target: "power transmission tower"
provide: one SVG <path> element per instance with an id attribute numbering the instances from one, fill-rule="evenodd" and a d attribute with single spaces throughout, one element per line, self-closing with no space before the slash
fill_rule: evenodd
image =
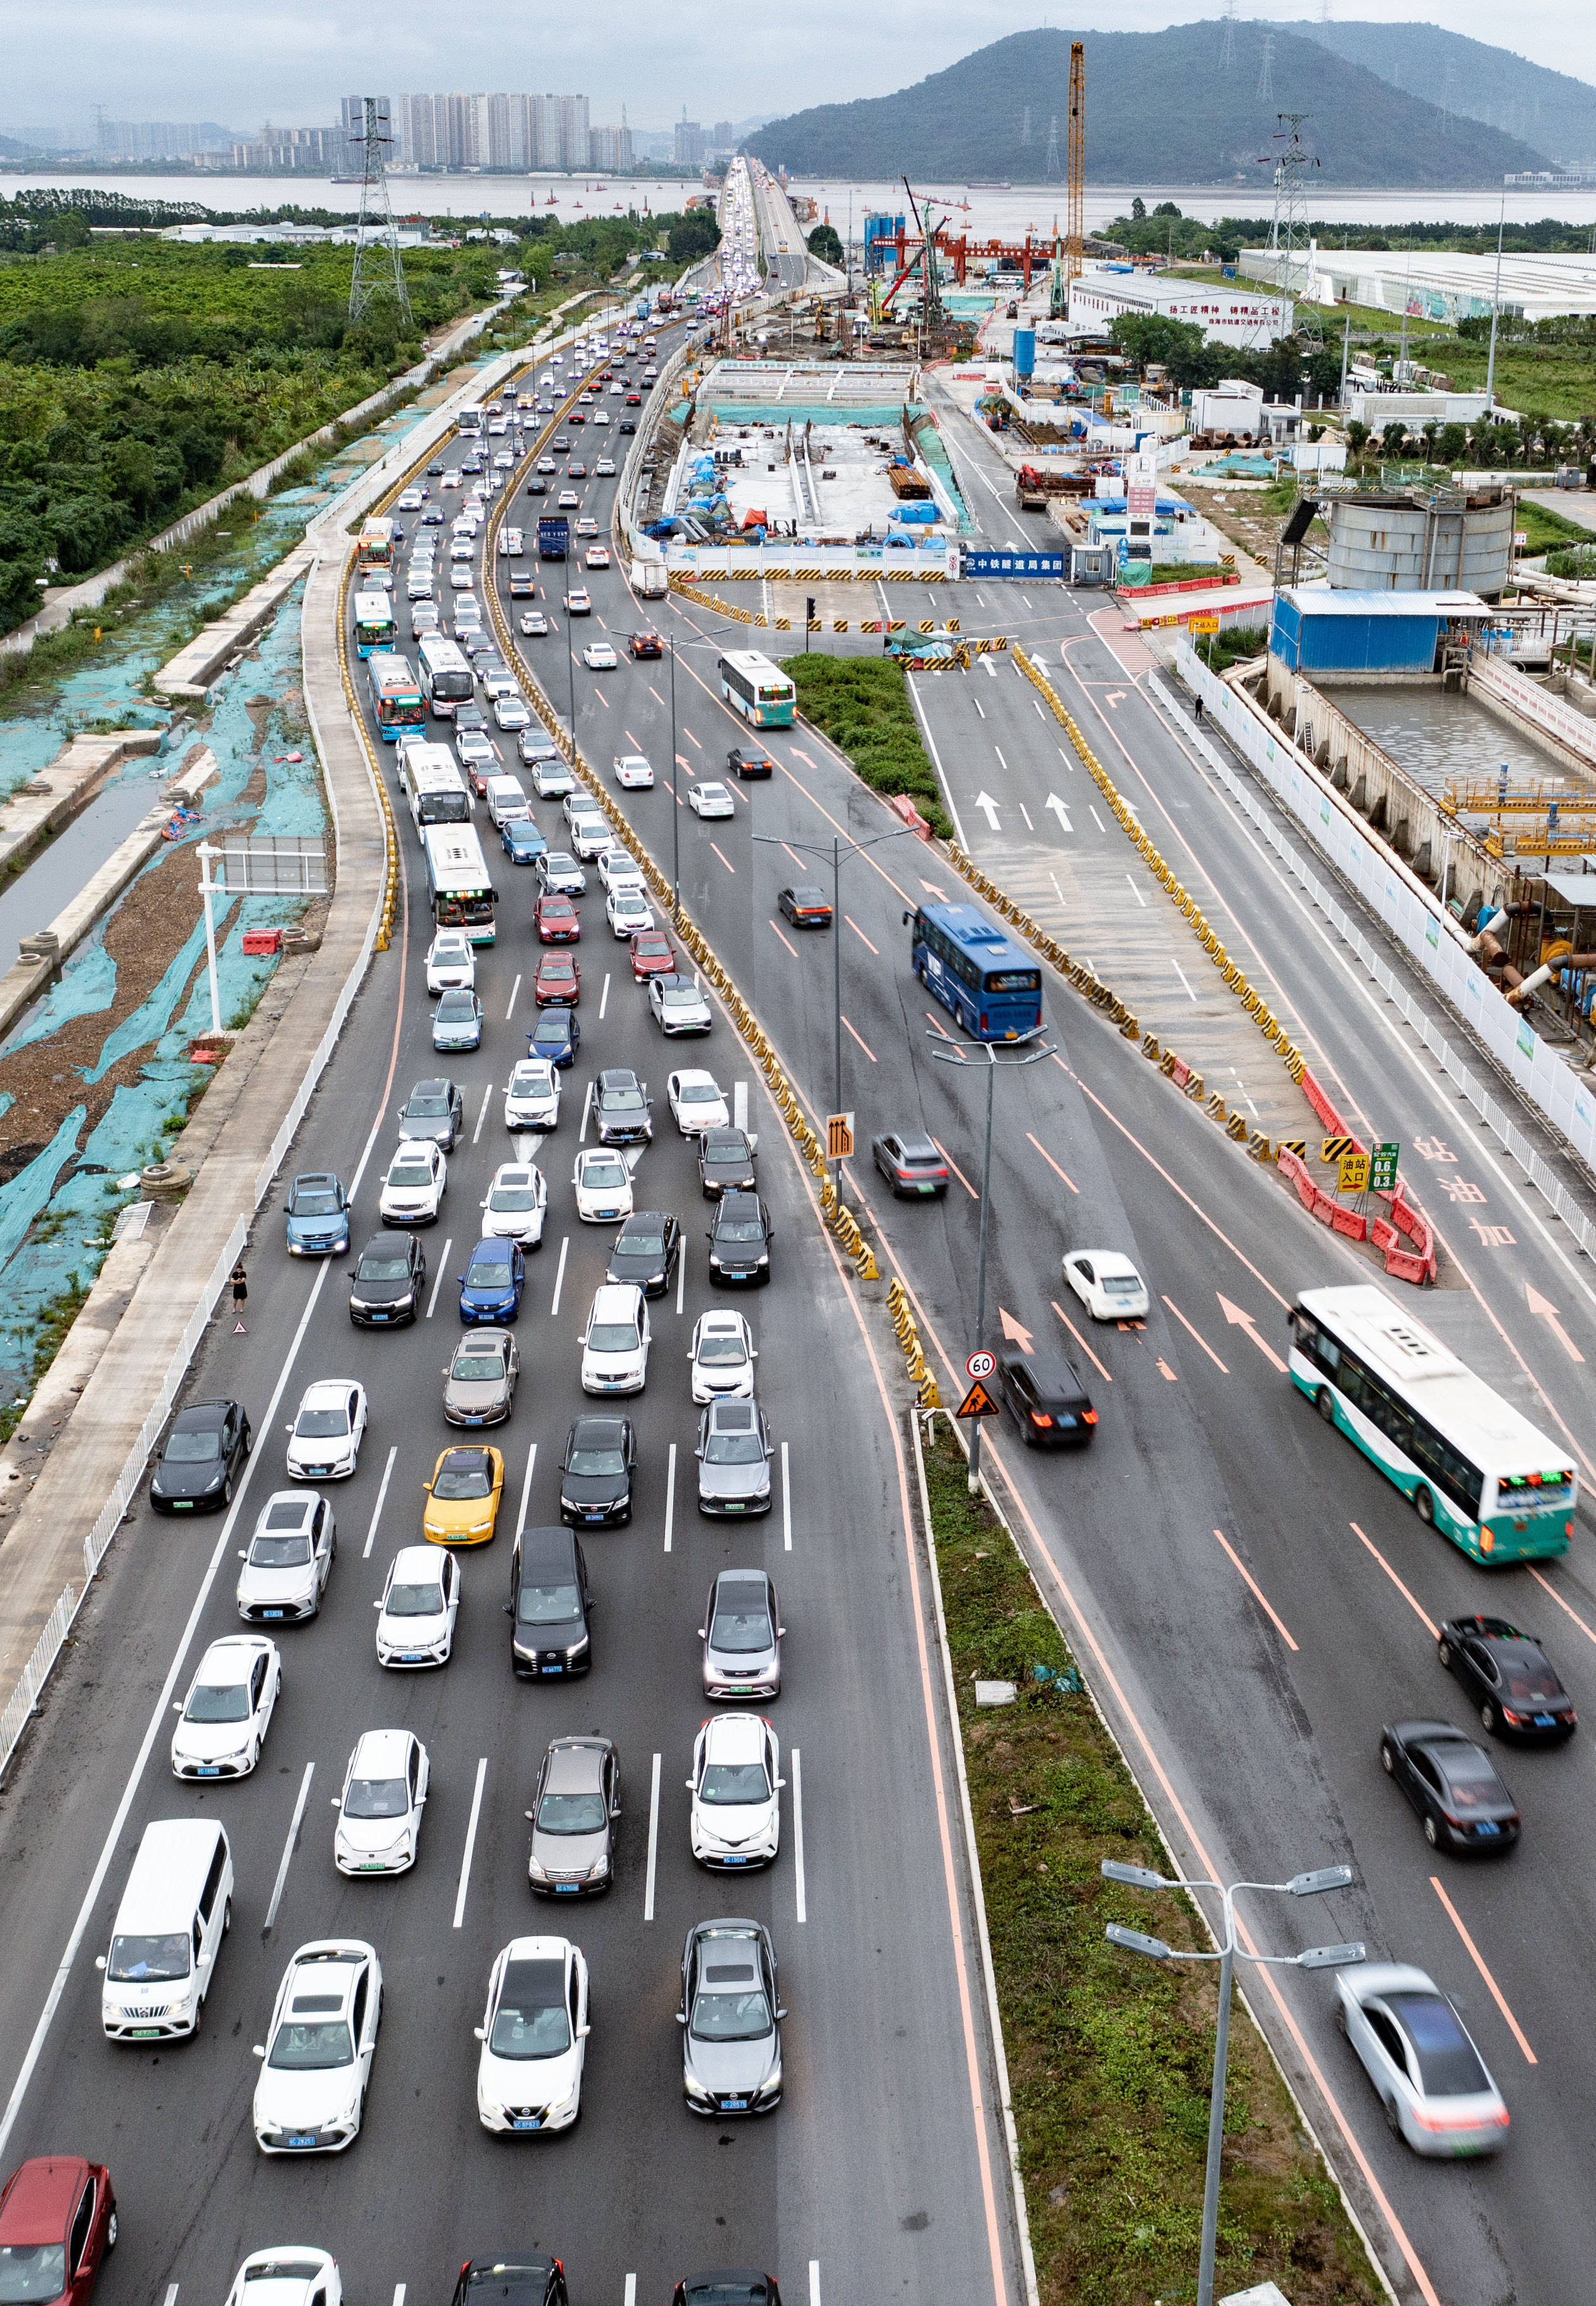
<path id="1" fill-rule="evenodd" d="M 1058 182 L 1062 174 L 1059 149 L 1057 117 L 1055 114 L 1050 116 L 1050 132 L 1045 163 L 1045 177 L 1047 182 Z"/>
<path id="2" fill-rule="evenodd" d="M 1223 21 L 1220 68 L 1223 73 L 1229 73 L 1234 66 L 1234 0 L 1226 0 Z"/>
<path id="3" fill-rule="evenodd" d="M 1307 173 L 1320 162 L 1302 146 L 1300 131 L 1309 114 L 1277 114 L 1286 148 L 1276 161 L 1275 175 L 1275 209 L 1270 237 L 1271 273 L 1283 299 L 1290 297 L 1296 308 L 1293 317 L 1296 336 L 1307 349 L 1317 350 L 1322 347 L 1322 332 L 1317 312 L 1307 301 L 1310 238 L 1305 185 Z"/>
<path id="4" fill-rule="evenodd" d="M 1450 135 L 1452 121 L 1455 78 L 1454 62 L 1448 57 L 1445 69 L 1440 101 L 1443 135 Z"/>
<path id="5" fill-rule="evenodd" d="M 408 322 L 413 317 L 386 180 L 384 149 L 392 140 L 388 114 L 377 97 L 361 98 L 363 119 L 358 129 L 353 122 L 348 129 L 352 144 L 358 135 L 363 153 L 362 194 L 349 303 L 349 322 L 355 325 L 381 300 L 391 297 L 402 320 Z"/>
<path id="6" fill-rule="evenodd" d="M 1268 102 L 1273 100 L 1272 61 L 1275 38 L 1273 32 L 1266 32 L 1264 36 L 1262 57 L 1258 90 L 1259 101 Z"/>

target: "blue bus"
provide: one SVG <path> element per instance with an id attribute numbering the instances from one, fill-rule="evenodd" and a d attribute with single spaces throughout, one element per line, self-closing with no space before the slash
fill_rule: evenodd
<path id="1" fill-rule="evenodd" d="M 974 1038 L 988 1041 L 1016 1039 L 1041 1025 L 1041 970 L 1028 952 L 970 905 L 934 903 L 905 914 L 905 924 L 912 923 L 911 966 L 923 985 Z"/>

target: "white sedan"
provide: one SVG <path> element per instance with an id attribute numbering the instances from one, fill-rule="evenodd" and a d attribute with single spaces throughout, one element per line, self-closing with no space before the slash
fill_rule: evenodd
<path id="1" fill-rule="evenodd" d="M 340 1796 L 331 1798 L 339 1815 L 334 1842 L 334 1865 L 343 1875 L 397 1874 L 415 1865 L 422 1810 L 428 1795 L 430 1767 L 426 1748 L 410 1730 L 382 1730 L 363 1732 L 352 1754 Z"/>
<path id="2" fill-rule="evenodd" d="M 329 2253 L 309 2245 L 275 2246 L 252 2254 L 242 2263 L 227 2296 L 226 2306 L 342 2306 L 341 2276 L 337 2261 Z"/>
<path id="3" fill-rule="evenodd" d="M 391 1564 L 381 1597 L 373 1605 L 379 1612 L 375 1638 L 379 1665 L 405 1670 L 448 1663 L 460 1599 L 460 1573 L 457 1559 L 450 1550 L 427 1543 L 401 1549 Z"/>
<path id="4" fill-rule="evenodd" d="M 1387 2110 L 1387 2120 L 1416 2154 L 1444 2158 L 1493 2152 L 1505 2143 L 1511 2119 L 1501 2094 L 1451 2003 L 1424 1971 L 1404 1965 L 1370 1963 L 1336 1975 L 1337 2022 L 1364 2066 Z"/>
<path id="5" fill-rule="evenodd" d="M 174 1776 L 189 1779 L 238 1778 L 254 1771 L 281 1687 L 281 1661 L 274 1642 L 262 1636 L 238 1635 L 213 1641 L 201 1659 L 185 1700 L 173 1704 L 180 1718 L 171 1742 L 171 1765 Z"/>
<path id="6" fill-rule="evenodd" d="M 530 725 L 531 717 L 528 708 L 517 694 L 496 696 L 491 705 L 494 721 L 501 730 L 514 732 Z"/>
<path id="7" fill-rule="evenodd" d="M 652 930 L 656 926 L 653 911 L 642 890 L 628 884 L 610 889 L 606 902 L 606 916 L 614 935 L 624 940 L 639 932 Z"/>
<path id="8" fill-rule="evenodd" d="M 634 1213 L 633 1174 L 622 1153 L 602 1146 L 585 1149 L 578 1154 L 573 1175 L 578 1217 L 581 1222 L 597 1224 L 619 1223 Z"/>
<path id="9" fill-rule="evenodd" d="M 704 1722 L 696 1739 L 692 1774 L 686 1782 L 692 1796 L 690 1833 L 693 1855 L 700 1863 L 719 1870 L 742 1870 L 772 1863 L 778 1854 L 780 1837 L 780 1792 L 785 1782 L 779 1774 L 779 1745 L 775 1731 L 757 1714 L 727 1712 Z"/>
<path id="10" fill-rule="evenodd" d="M 317 1380 L 304 1390 L 294 1424 L 287 1427 L 286 1470 L 290 1479 L 306 1481 L 352 1477 L 356 1471 L 359 1449 L 369 1415 L 365 1388 L 354 1379 Z"/>
<path id="11" fill-rule="evenodd" d="M 482 1235 L 486 1238 L 510 1238 L 533 1249 L 542 1245 L 547 1205 L 547 1186 L 542 1172 L 533 1164 L 504 1164 L 496 1170 L 482 1206 Z"/>
<path id="12" fill-rule="evenodd" d="M 670 983 L 662 974 L 648 980 L 648 1000 L 651 1012 L 665 1036 L 708 1033 L 713 1028 L 713 1014 L 698 984 L 684 978 Z"/>
<path id="13" fill-rule="evenodd" d="M 735 808 L 730 792 L 724 784 L 717 781 L 690 784 L 687 789 L 687 797 L 688 806 L 703 819 L 730 818 L 735 815 Z"/>
<path id="14" fill-rule="evenodd" d="M 262 1507 L 249 1546 L 239 1553 L 243 1566 L 235 1595 L 240 1616 L 247 1621 L 264 1622 L 308 1618 L 318 1613 L 336 1552 L 335 1517 L 326 1500 L 310 1490 L 286 1490 L 273 1493 Z"/>
<path id="15" fill-rule="evenodd" d="M 704 1405 L 717 1399 L 752 1399 L 754 1392 L 754 1362 L 758 1357 L 747 1318 L 738 1311 L 712 1311 L 701 1315 L 696 1324 L 688 1357 L 691 1371 L 691 1398 L 696 1405 Z"/>
<path id="16" fill-rule="evenodd" d="M 464 930 L 446 927 L 436 932 L 426 954 L 427 991 L 435 995 L 444 991 L 474 988 L 474 950 Z"/>
<path id="17" fill-rule="evenodd" d="M 585 587 L 574 587 L 565 594 L 565 604 L 568 616 L 589 616 L 592 611 L 591 595 Z"/>
<path id="18" fill-rule="evenodd" d="M 491 1973 L 484 2021 L 474 2032 L 482 2046 L 477 2079 L 478 2116 L 484 2129 L 496 2132 L 533 2132 L 569 2128 L 578 2117 L 586 2040 L 589 2033 L 587 1968 L 581 1950 L 564 1938 L 531 1936 L 514 1939 L 496 1959 Z"/>
<path id="19" fill-rule="evenodd" d="M 585 564 L 588 568 L 603 569 L 610 567 L 610 553 L 609 548 L 601 544 L 593 544 L 588 547 L 585 556 Z"/>
<path id="20" fill-rule="evenodd" d="M 642 891 L 646 885 L 643 867 L 624 843 L 611 838 L 607 846 L 596 855 L 595 864 L 599 882 L 609 894 L 624 886 Z"/>
<path id="21" fill-rule="evenodd" d="M 667 1089 L 670 1110 L 683 1136 L 698 1136 L 707 1130 L 731 1126 L 731 1118 L 724 1094 L 710 1073 L 699 1069 L 682 1069 L 668 1075 Z"/>
<path id="22" fill-rule="evenodd" d="M 614 758 L 613 772 L 617 782 L 623 790 L 653 790 L 655 781 L 653 766 L 644 756 L 633 754 Z"/>
<path id="23" fill-rule="evenodd" d="M 619 661 L 616 651 L 607 640 L 586 644 L 582 652 L 585 663 L 589 670 L 617 670 Z"/>
<path id="24" fill-rule="evenodd" d="M 1149 1311 L 1149 1294 L 1137 1269 L 1126 1257 L 1115 1251 L 1092 1250 L 1066 1253 L 1062 1263 L 1063 1277 L 1097 1320 L 1145 1320 Z"/>
<path id="25" fill-rule="evenodd" d="M 279 1987 L 265 2044 L 255 2047 L 264 2064 L 254 2092 L 253 2123 L 258 2147 L 266 2154 L 343 2151 L 359 2133 L 381 2014 L 382 1978 L 377 1953 L 368 1943 L 352 1940 L 328 1940 L 303 1945 L 291 1959 Z"/>
<path id="26" fill-rule="evenodd" d="M 516 1064 L 506 1089 L 504 1117 L 508 1130 L 547 1132 L 558 1127 L 560 1096 L 560 1072 L 549 1060 L 529 1058 Z"/>
<path id="27" fill-rule="evenodd" d="M 397 1149 L 383 1179 L 379 1197 L 379 1214 L 383 1224 L 392 1226 L 424 1224 L 437 1221 L 447 1184 L 448 1163 L 441 1148 L 428 1140 L 408 1140 Z"/>

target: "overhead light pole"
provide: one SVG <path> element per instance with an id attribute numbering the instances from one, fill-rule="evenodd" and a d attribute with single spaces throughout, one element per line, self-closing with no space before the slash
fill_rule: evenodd
<path id="1" fill-rule="evenodd" d="M 989 1223 L 994 1081 L 997 1070 L 1019 1069 L 1037 1063 L 1054 1054 L 1052 1046 L 1040 1041 L 1046 1027 L 1039 1023 L 1026 1033 L 1002 1044 L 986 1043 L 961 1044 L 938 1030 L 928 1034 L 933 1059 L 963 1068 L 986 1064 L 985 1143 L 981 1184 L 977 1304 L 974 1346 L 979 1349 L 984 1330 Z M 972 1496 L 979 1490 L 982 1419 L 972 1419 L 973 1430 L 968 1471 L 968 1487 Z M 999 1049 L 1020 1049 L 1022 1053 L 1004 1058 L 999 1056 Z"/>
<path id="2" fill-rule="evenodd" d="M 1498 242 L 1496 260 L 1487 378 L 1485 381 L 1485 393 L 1488 414 L 1494 412 L 1494 373 L 1500 301 L 1500 280 L 1505 226 L 1506 181 L 1504 178 L 1498 223 Z"/>
<path id="3" fill-rule="evenodd" d="M 1365 1960 L 1365 1945 L 1356 1942 L 1310 1948 L 1294 1956 L 1260 1954 L 1237 1943 L 1233 1900 L 1242 1890 L 1305 1897 L 1350 1886 L 1353 1870 L 1344 1864 L 1302 1873 L 1281 1883 L 1241 1882 L 1226 1885 L 1212 1881 L 1165 1876 L 1150 1869 L 1108 1858 L 1100 1863 L 1102 1878 L 1130 1887 L 1182 1892 L 1209 1891 L 1221 1895 L 1224 1930 L 1218 1952 L 1176 1950 L 1160 1939 L 1117 1924 L 1108 1924 L 1105 1935 L 1111 1944 L 1155 1960 L 1219 1961 L 1220 1977 L 1196 2306 L 1213 2306 L 1218 2199 L 1227 2069 L 1229 2021 L 1234 1964 L 1237 1957 L 1259 1966 L 1296 1967 L 1306 1969 L 1352 1967 Z"/>

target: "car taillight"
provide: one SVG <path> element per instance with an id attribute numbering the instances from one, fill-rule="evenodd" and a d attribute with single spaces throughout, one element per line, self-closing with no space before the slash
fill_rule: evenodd
<path id="1" fill-rule="evenodd" d="M 1054 1421 L 1051 1415 L 1034 1412 L 1030 1413 L 1033 1424 L 1041 1429 L 1048 1429 L 1053 1426 Z"/>
<path id="2" fill-rule="evenodd" d="M 1082 1422 L 1089 1426 L 1094 1426 L 1097 1422 L 1097 1413 L 1093 1409 L 1088 1409 L 1083 1413 Z"/>

